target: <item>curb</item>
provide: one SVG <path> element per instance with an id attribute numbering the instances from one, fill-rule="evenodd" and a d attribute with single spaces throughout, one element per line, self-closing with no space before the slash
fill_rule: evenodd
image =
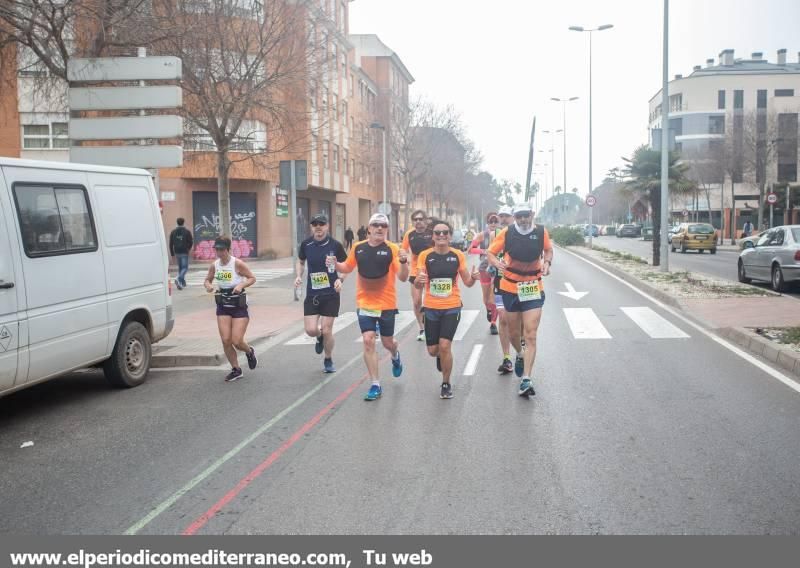
<path id="1" fill-rule="evenodd" d="M 760 336 L 752 330 L 747 328 L 714 328 L 704 321 L 687 312 L 679 300 L 625 272 L 620 269 L 601 260 L 592 257 L 573 247 L 564 249 L 601 266 L 606 270 L 633 286 L 652 296 L 665 304 L 677 309 L 684 316 L 700 325 L 720 337 L 731 341 L 751 354 L 766 360 L 800 379 L 800 354 L 789 347 L 778 344 Z"/>
<path id="2" fill-rule="evenodd" d="M 213 367 L 220 366 L 226 363 L 227 358 L 219 345 L 220 352 L 206 355 L 196 354 L 188 354 L 182 355 L 178 352 L 173 354 L 169 351 L 178 351 L 179 346 L 166 348 L 163 354 L 154 353 L 151 359 L 151 368 L 196 367 Z M 265 335 L 254 338 L 249 341 L 251 346 L 260 348 L 264 343 L 281 334 L 281 330 L 275 330 Z"/>

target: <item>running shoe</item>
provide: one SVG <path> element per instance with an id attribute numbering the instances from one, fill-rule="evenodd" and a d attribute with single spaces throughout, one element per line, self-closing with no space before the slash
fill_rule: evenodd
<path id="1" fill-rule="evenodd" d="M 324 361 L 324 371 L 326 374 L 330 374 L 335 373 L 335 368 L 333 362 L 331 358 L 325 358 Z"/>
<path id="2" fill-rule="evenodd" d="M 514 365 L 509 358 L 505 358 L 500 366 L 499 365 L 498 372 L 502 375 L 506 375 L 510 374 L 514 372 Z"/>
<path id="3" fill-rule="evenodd" d="M 494 336 L 498 335 L 499 333 L 498 329 L 496 324 L 492 323 L 490 326 L 490 334 Z"/>
<path id="4" fill-rule="evenodd" d="M 425 341 L 426 337 L 425 338 L 425 333 L 424 329 L 421 329 L 418 334 L 417 339 L 418 342 L 422 342 Z"/>
<path id="5" fill-rule="evenodd" d="M 517 355 L 515 361 L 514 368 L 515 374 L 521 379 L 524 371 L 524 359 L 522 355 Z"/>
<path id="6" fill-rule="evenodd" d="M 324 336 L 322 336 L 320 331 L 320 335 L 317 337 L 315 347 L 315 352 L 318 354 L 322 354 L 324 350 Z"/>
<path id="7" fill-rule="evenodd" d="M 183 287 L 179 281 L 179 280 L 176 279 L 174 282 L 175 283 L 175 287 L 179 290 L 183 290 L 184 287 Z"/>
<path id="8" fill-rule="evenodd" d="M 535 391 L 531 379 L 525 377 L 521 382 L 519 388 L 519 396 L 535 396 Z"/>
<path id="9" fill-rule="evenodd" d="M 241 368 L 232 368 L 231 372 L 225 377 L 225 382 L 233 382 L 239 380 L 243 376 L 243 372 Z"/>
<path id="10" fill-rule="evenodd" d="M 401 360 L 399 350 L 396 358 L 392 358 L 392 370 L 394 378 L 398 378 L 402 375 L 403 369 L 403 365 Z"/>
<path id="11" fill-rule="evenodd" d="M 443 399 L 450 399 L 454 397 L 450 383 L 444 383 L 441 385 L 440 398 Z"/>
<path id="12" fill-rule="evenodd" d="M 440 372 L 442 372 L 442 368 L 440 355 L 436 357 L 436 362 L 437 370 Z"/>
<path id="13" fill-rule="evenodd" d="M 363 399 L 366 401 L 372 401 L 376 400 L 382 396 L 382 390 L 381 385 L 373 384 L 368 392 Z"/>
<path id="14" fill-rule="evenodd" d="M 254 370 L 257 366 L 258 360 L 253 347 L 252 346 L 246 356 L 248 362 L 248 366 L 250 370 Z"/>

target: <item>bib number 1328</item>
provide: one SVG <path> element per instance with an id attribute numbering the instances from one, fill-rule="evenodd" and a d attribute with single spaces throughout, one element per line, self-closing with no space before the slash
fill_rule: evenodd
<path id="1" fill-rule="evenodd" d="M 541 300 L 541 290 L 539 281 L 532 281 L 534 282 L 517 283 L 519 301 L 524 302 L 537 300 Z"/>

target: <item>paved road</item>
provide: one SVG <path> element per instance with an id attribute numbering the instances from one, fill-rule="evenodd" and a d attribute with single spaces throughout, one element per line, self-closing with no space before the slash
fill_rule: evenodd
<path id="1" fill-rule="evenodd" d="M 720 249 L 715 256 L 708 253 L 688 252 L 684 254 L 678 252 L 670 253 L 670 265 L 671 269 L 685 270 L 704 274 L 714 277 L 738 282 L 737 267 L 739 252 Z M 608 237 L 605 236 L 593 239 L 595 243 L 612 250 L 634 254 L 648 259 L 652 257 L 652 242 L 639 239 Z M 790 291 L 790 295 L 800 298 L 800 286 L 794 286 Z M 769 288 L 769 283 L 754 282 L 755 286 Z"/>
<path id="2" fill-rule="evenodd" d="M 770 368 L 755 365 L 601 271 L 566 253 L 558 253 L 548 289 L 535 379 L 538 395 L 529 401 L 516 396 L 516 380 L 496 375 L 501 352 L 480 312 L 456 344 L 455 399 L 440 401 L 434 363 L 414 340 L 413 324 L 400 333 L 406 369 L 402 379 L 384 379 L 384 399 L 370 404 L 360 399 L 366 387 L 355 324 L 337 332 L 339 373 L 326 378 L 310 345 L 288 345 L 300 332 L 292 328 L 262 352 L 262 366 L 237 384 L 222 383 L 223 369 L 154 371 L 145 386 L 127 391 L 109 390 L 97 372 L 81 373 L 0 399 L 1 533 L 183 533 L 629 533 L 797 533 L 800 526 L 800 387 Z M 557 294 L 568 282 L 590 294 L 577 302 Z M 479 310 L 479 289 L 466 293 L 466 310 Z M 468 358 L 480 351 L 474 374 L 465 375 Z M 344 311 L 353 311 L 352 289 L 343 298 Z M 407 288 L 403 287 L 401 310 L 408 310 Z M 29 439 L 35 446 L 19 449 Z"/>

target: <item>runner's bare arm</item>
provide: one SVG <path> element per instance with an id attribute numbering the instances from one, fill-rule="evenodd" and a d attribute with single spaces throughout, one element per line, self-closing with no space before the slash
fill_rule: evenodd
<path id="1" fill-rule="evenodd" d="M 302 284 L 302 280 L 304 275 L 305 265 L 305 261 L 298 259 L 296 266 L 296 274 L 295 287 L 300 287 Z"/>
<path id="2" fill-rule="evenodd" d="M 472 287 L 479 280 L 480 276 L 478 269 L 474 265 L 471 272 L 465 267 L 460 270 L 459 273 L 465 286 Z"/>
<path id="3" fill-rule="evenodd" d="M 242 260 L 236 259 L 235 271 L 246 280 L 235 287 L 234 293 L 241 293 L 242 290 L 251 286 L 256 283 L 256 279 L 249 267 Z"/>
<path id="4" fill-rule="evenodd" d="M 213 281 L 215 273 L 215 267 L 213 263 L 209 268 L 207 274 L 206 278 L 204 282 L 204 286 L 207 292 L 213 292 Z"/>
<path id="5" fill-rule="evenodd" d="M 398 274 L 398 278 L 403 282 L 408 281 L 409 275 L 409 257 L 405 250 L 400 249 L 398 255 L 398 260 L 400 264 L 400 269 Z"/>

